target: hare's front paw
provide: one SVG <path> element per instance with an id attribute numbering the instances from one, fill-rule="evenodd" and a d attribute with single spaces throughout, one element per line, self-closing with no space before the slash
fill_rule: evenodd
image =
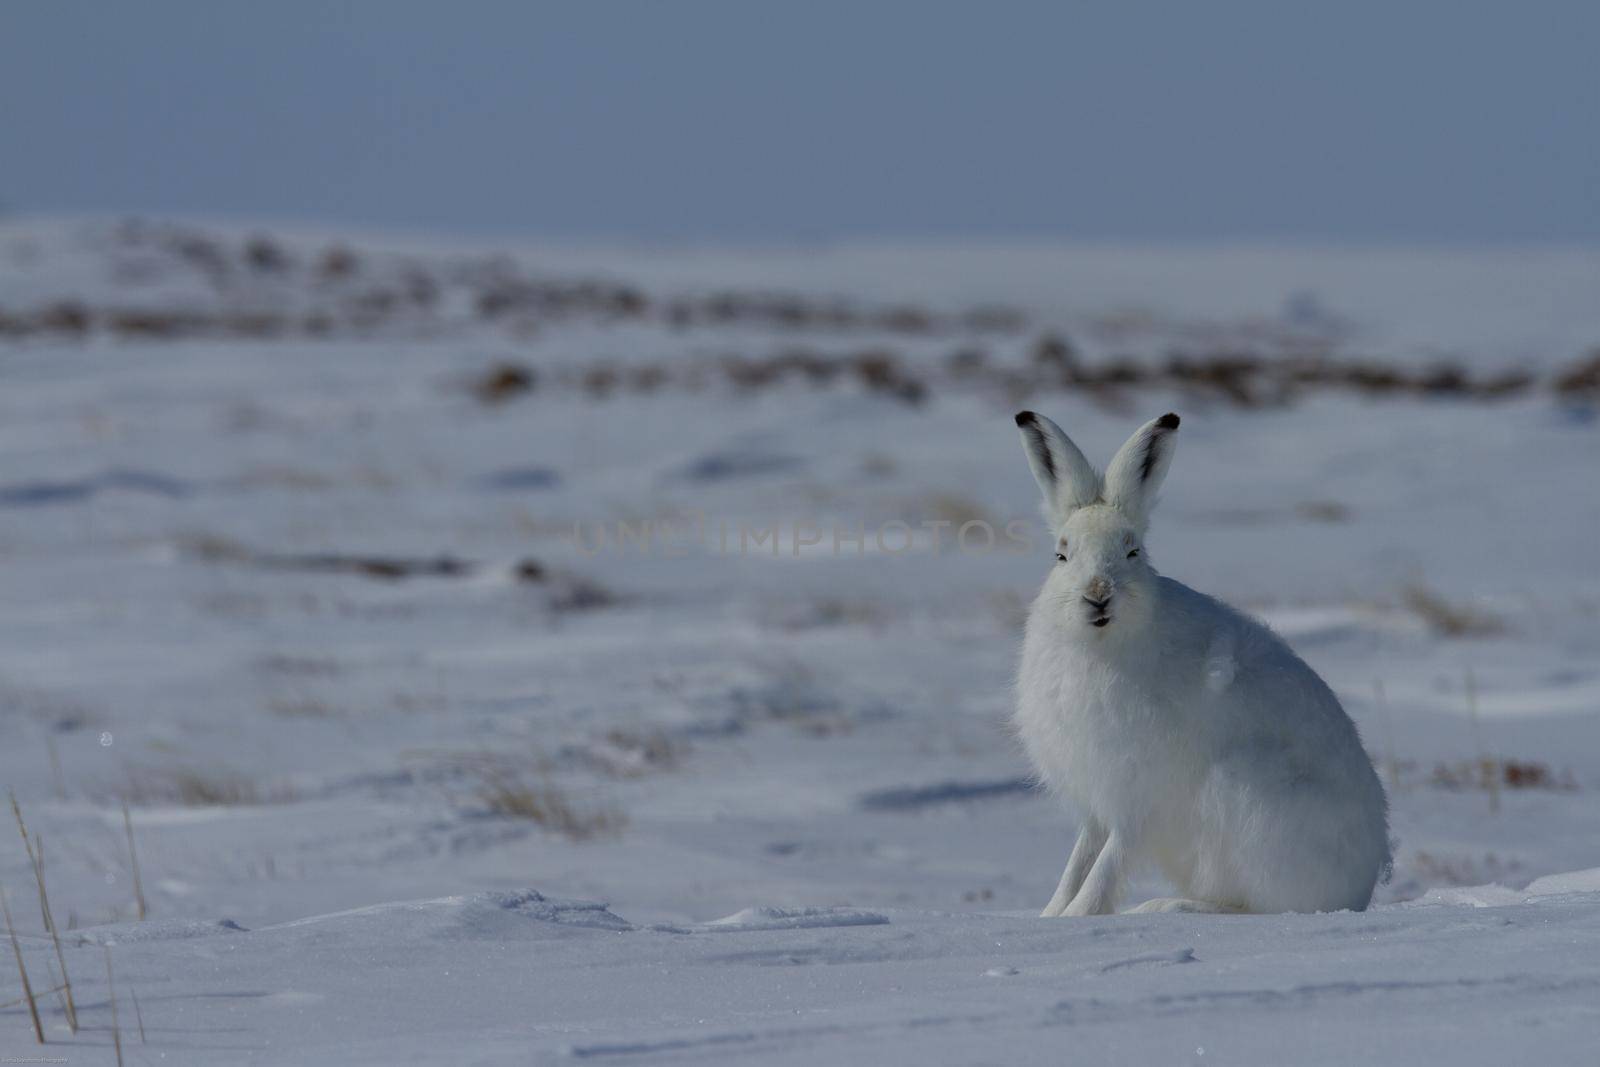
<path id="1" fill-rule="evenodd" d="M 1126 914 L 1179 913 L 1195 914 L 1242 913 L 1244 909 L 1237 906 L 1183 898 L 1157 898 L 1145 902 L 1129 910 Z"/>
<path id="2" fill-rule="evenodd" d="M 1102 896 L 1082 892 L 1065 908 L 1062 914 L 1067 917 L 1083 917 L 1112 914 L 1114 909 L 1110 906 L 1110 901 Z"/>

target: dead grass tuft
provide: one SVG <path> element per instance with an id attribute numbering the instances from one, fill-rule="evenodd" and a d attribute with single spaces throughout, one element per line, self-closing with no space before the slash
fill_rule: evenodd
<path id="1" fill-rule="evenodd" d="M 573 754 L 589 767 L 608 776 L 618 778 L 634 778 L 675 769 L 689 749 L 688 744 L 660 730 L 635 730 L 614 727 L 593 740 L 574 747 Z"/>
<path id="2" fill-rule="evenodd" d="M 1404 590 L 1404 605 L 1427 624 L 1438 635 L 1455 638 L 1488 636 L 1504 632 L 1505 625 L 1499 618 L 1474 607 L 1452 602 L 1420 583 L 1414 583 Z"/>
<path id="3" fill-rule="evenodd" d="M 884 604 L 870 599 L 833 596 L 825 596 L 812 601 L 785 600 L 771 608 L 765 622 L 779 629 L 793 631 L 855 626 L 882 628 L 891 622 L 891 613 Z"/>
<path id="4" fill-rule="evenodd" d="M 1521 869 L 1521 864 L 1514 859 L 1501 860 L 1495 853 L 1485 853 L 1482 857 L 1438 855 L 1419 849 L 1411 860 L 1419 875 L 1429 883 L 1459 886 L 1514 880 Z"/>
<path id="5" fill-rule="evenodd" d="M 935 491 L 928 494 L 923 501 L 923 508 L 929 519 L 951 523 L 952 530 L 957 530 L 966 522 L 983 522 L 996 529 L 1000 526 L 986 507 L 971 497 L 952 491 Z"/>
<path id="6" fill-rule="evenodd" d="M 520 363 L 501 362 L 490 367 L 472 383 L 471 388 L 475 396 L 485 404 L 499 404 L 532 391 L 536 383 L 536 375 L 533 369 Z"/>
<path id="7" fill-rule="evenodd" d="M 1570 768 L 1558 773 L 1546 763 L 1493 757 L 1481 757 L 1477 759 L 1435 764 L 1428 780 L 1435 787 L 1453 790 L 1468 790 L 1505 788 L 1512 790 L 1537 790 L 1575 793 L 1580 788 Z"/>
<path id="8" fill-rule="evenodd" d="M 1351 509 L 1341 502 L 1330 500 L 1307 500 L 1296 505 L 1295 512 L 1298 517 L 1308 521 L 1326 523 L 1341 523 L 1349 520 L 1351 516 Z"/>
<path id="9" fill-rule="evenodd" d="M 583 806 L 575 802 L 562 790 L 549 783 L 529 784 L 518 774 L 502 766 L 483 768 L 476 796 L 490 814 L 503 817 L 529 820 L 572 841 L 583 841 L 619 835 L 626 825 L 626 816 L 618 809 L 607 806 Z"/>
<path id="10" fill-rule="evenodd" d="M 280 717 L 292 719 L 331 719 L 340 716 L 338 707 L 318 698 L 309 696 L 297 696 L 295 697 L 273 697 L 266 702 L 266 707 L 269 712 Z"/>
<path id="11" fill-rule="evenodd" d="M 606 587 L 591 579 L 579 575 L 564 573 L 549 581 L 549 605 L 552 611 L 559 613 L 578 612 L 601 609 L 616 604 L 619 598 Z"/>
<path id="12" fill-rule="evenodd" d="M 248 561 L 254 558 L 254 553 L 243 543 L 225 535 L 207 532 L 199 532 L 179 536 L 176 540 L 178 548 L 184 553 L 202 561 L 215 563 Z"/>
<path id="13" fill-rule="evenodd" d="M 517 760 L 495 752 L 420 752 L 435 762 L 435 769 L 465 784 L 472 814 L 530 821 L 571 841 L 580 842 L 619 835 L 627 825 L 626 812 L 604 801 L 580 801 L 547 777 L 555 762 L 535 752 Z"/>
<path id="14" fill-rule="evenodd" d="M 261 673 L 309 678 L 333 678 L 344 672 L 340 661 L 331 657 L 275 653 L 257 657 L 252 664 L 253 668 Z"/>
<path id="15" fill-rule="evenodd" d="M 996 623 L 1007 633 L 1020 634 L 1026 623 L 1031 603 L 1028 598 L 1014 589 L 1004 589 L 996 592 L 986 599 L 985 605 Z"/>
<path id="16" fill-rule="evenodd" d="M 226 771 L 204 771 L 187 768 L 144 768 L 132 771 L 118 796 L 123 803 L 133 806 L 175 805 L 195 807 L 213 807 L 251 806 L 292 802 L 295 797 L 293 790 L 283 785 L 264 787 L 252 780 Z"/>
<path id="17" fill-rule="evenodd" d="M 385 581 L 397 581 L 416 577 L 459 578 L 470 576 L 476 568 L 476 563 L 447 555 L 428 557 L 413 557 L 336 553 L 263 553 L 228 536 L 201 532 L 180 537 L 177 542 L 179 549 L 189 556 L 208 563 L 248 564 L 265 569 L 314 573 L 347 574 Z"/>
<path id="18" fill-rule="evenodd" d="M 1576 400 L 1600 400 L 1600 347 L 1589 352 L 1587 357 L 1569 366 L 1558 375 L 1552 386 L 1557 395 L 1565 399 Z"/>

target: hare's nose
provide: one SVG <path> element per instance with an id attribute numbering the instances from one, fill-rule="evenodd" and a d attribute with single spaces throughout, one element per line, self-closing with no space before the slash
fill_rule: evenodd
<path id="1" fill-rule="evenodd" d="M 1113 592 L 1113 587 L 1111 582 L 1103 576 L 1097 576 L 1090 581 L 1085 591 L 1085 599 L 1101 607 L 1110 600 Z"/>

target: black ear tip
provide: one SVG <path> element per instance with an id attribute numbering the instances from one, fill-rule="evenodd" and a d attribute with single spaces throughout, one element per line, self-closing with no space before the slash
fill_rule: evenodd
<path id="1" fill-rule="evenodd" d="M 1158 419 L 1156 424 L 1158 428 L 1166 430 L 1174 430 L 1178 428 L 1180 424 L 1180 419 L 1177 414 L 1169 412 L 1163 415 Z"/>
<path id="2" fill-rule="evenodd" d="M 1025 427 L 1034 423 L 1037 417 L 1032 411 L 1025 410 L 1016 414 L 1015 418 L 1015 422 L 1018 427 Z"/>

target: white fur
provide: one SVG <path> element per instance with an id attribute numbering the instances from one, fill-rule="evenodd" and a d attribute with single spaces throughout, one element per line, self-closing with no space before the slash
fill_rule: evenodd
<path id="1" fill-rule="evenodd" d="M 1184 896 L 1142 904 L 1142 910 L 1302 912 L 1365 908 L 1390 863 L 1386 796 L 1353 724 L 1330 689 L 1279 637 L 1245 614 L 1152 570 L 1141 540 L 1154 497 L 1171 459 L 1179 420 L 1170 414 L 1141 427 L 1099 479 L 1055 423 L 1025 411 L 1017 419 L 1064 561 L 1056 561 L 1029 614 L 1019 675 L 1015 725 L 1042 780 L 1083 812 L 1084 826 L 1045 916 L 1110 913 L 1129 865 L 1152 860 Z"/>

